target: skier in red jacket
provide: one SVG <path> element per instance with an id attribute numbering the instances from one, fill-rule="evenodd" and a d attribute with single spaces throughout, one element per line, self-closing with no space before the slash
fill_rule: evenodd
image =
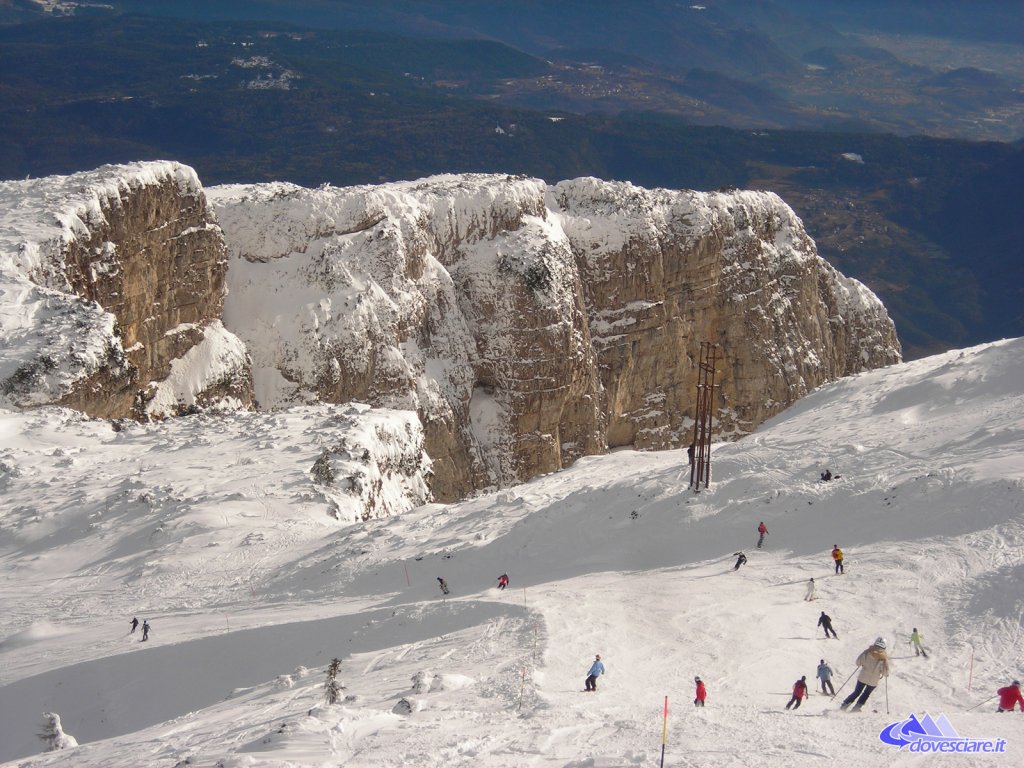
<path id="1" fill-rule="evenodd" d="M 706 691 L 705 685 L 699 676 L 694 678 L 696 686 L 696 690 L 694 702 L 694 706 L 705 707 Z"/>
<path id="2" fill-rule="evenodd" d="M 767 527 L 763 521 L 761 521 L 758 527 L 759 539 L 757 543 L 757 548 L 761 548 L 763 544 L 765 537 L 768 533 Z"/>
<path id="3" fill-rule="evenodd" d="M 806 680 L 806 676 L 802 676 L 793 686 L 793 694 L 791 700 L 787 703 L 786 708 L 788 710 L 792 707 L 794 710 L 799 708 L 801 701 L 808 696 L 808 692 Z"/>
<path id="4" fill-rule="evenodd" d="M 1024 697 L 1020 691 L 1020 681 L 1014 680 L 1011 684 L 998 690 L 999 702 L 998 712 L 1013 711 L 1015 705 L 1019 704 L 1023 713 L 1024 711 Z"/>

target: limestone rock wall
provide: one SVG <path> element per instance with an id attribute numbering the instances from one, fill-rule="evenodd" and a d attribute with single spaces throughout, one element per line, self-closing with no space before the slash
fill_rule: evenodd
<path id="1" fill-rule="evenodd" d="M 225 290 L 226 250 L 221 230 L 214 221 L 195 172 L 177 163 L 144 163 L 125 166 L 109 166 L 85 174 L 0 184 L 0 200 L 17 197 L 18 203 L 0 213 L 0 288 L 19 310 L 2 318 L 5 339 L 20 341 L 15 356 L 18 364 L 0 372 L 4 394 L 17 404 L 62 403 L 101 417 L 160 415 L 173 411 L 179 405 L 205 404 L 226 398 L 243 405 L 251 402 L 252 385 L 245 348 L 220 325 Z M 179 360 L 172 401 L 167 403 L 167 381 Z M 188 372 L 180 369 L 187 355 L 196 365 Z"/>
<path id="2" fill-rule="evenodd" d="M 267 408 L 311 399 L 358 400 L 382 407 L 415 409 L 424 427 L 425 446 L 433 461 L 432 492 L 445 501 L 479 488 L 518 482 L 610 447 L 667 448 L 690 442 L 697 351 L 701 340 L 720 344 L 720 434 L 743 434 L 825 381 L 901 359 L 893 325 L 880 302 L 863 285 L 843 277 L 820 258 L 796 216 L 775 194 L 754 192 L 711 193 L 645 189 L 583 178 L 551 186 L 531 178 L 462 174 L 375 187 L 306 189 L 284 184 L 219 187 L 209 191 L 231 253 L 224 324 L 244 339 L 253 359 L 258 401 Z"/>
<path id="3" fill-rule="evenodd" d="M 607 402 L 609 447 L 670 448 L 690 442 L 699 345 L 703 341 L 719 344 L 717 382 L 721 387 L 716 432 L 742 435 L 824 382 L 865 369 L 898 362 L 901 352 L 894 328 L 878 299 L 863 284 L 847 279 L 818 257 L 813 243 L 792 210 L 773 193 L 741 191 L 718 193 L 640 189 L 629 184 L 583 179 L 557 184 L 550 194 L 579 259 L 591 318 L 591 328 Z"/>
<path id="4" fill-rule="evenodd" d="M 320 401 L 416 412 L 432 471 L 431 492 L 440 500 L 457 499 L 475 490 L 515 483 L 620 445 L 656 449 L 684 446 L 691 440 L 698 347 L 705 340 L 719 345 L 717 433 L 725 437 L 745 434 L 825 381 L 900 360 L 894 327 L 877 297 L 821 260 L 798 218 L 772 193 L 653 190 L 586 178 L 549 185 L 537 179 L 493 175 L 453 175 L 371 187 L 306 189 L 283 183 L 203 189 L 192 170 L 176 163 L 139 163 L 67 177 L 0 183 L 0 397 L 18 406 L 60 402 L 104 418 L 172 414 L 181 407 L 221 402 L 272 409 Z"/>

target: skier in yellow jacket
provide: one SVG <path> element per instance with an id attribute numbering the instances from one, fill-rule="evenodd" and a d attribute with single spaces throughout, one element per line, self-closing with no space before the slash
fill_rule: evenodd
<path id="1" fill-rule="evenodd" d="M 914 646 L 916 656 L 924 656 L 924 658 L 929 658 L 923 643 L 923 637 L 915 626 L 910 637 L 910 644 Z"/>
<path id="2" fill-rule="evenodd" d="M 843 559 L 844 557 L 842 550 L 836 545 L 834 545 L 831 555 L 835 563 L 835 573 L 838 574 L 844 573 Z"/>

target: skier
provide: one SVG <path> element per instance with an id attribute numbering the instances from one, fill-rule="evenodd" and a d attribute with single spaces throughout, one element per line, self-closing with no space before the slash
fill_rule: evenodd
<path id="1" fill-rule="evenodd" d="M 706 691 L 705 685 L 698 675 L 694 680 L 696 687 L 695 693 L 694 706 L 705 707 Z"/>
<path id="2" fill-rule="evenodd" d="M 830 679 L 834 673 L 831 668 L 824 659 L 821 659 L 817 669 L 816 677 L 821 681 L 822 694 L 829 693 L 834 697 L 835 691 Z"/>
<path id="3" fill-rule="evenodd" d="M 449 594 L 449 589 L 445 580 L 441 577 L 437 577 L 437 581 L 439 582 L 439 586 L 445 596 Z"/>
<path id="4" fill-rule="evenodd" d="M 131 624 L 130 634 L 133 634 L 136 630 L 139 624 L 137 617 L 133 617 Z"/>
<path id="5" fill-rule="evenodd" d="M 878 637 L 871 646 L 866 649 L 858 656 L 856 663 L 860 670 L 854 690 L 841 704 L 841 709 L 846 710 L 853 704 L 851 711 L 855 712 L 860 711 L 882 678 L 888 676 L 890 672 L 889 660 L 886 651 L 886 642 L 884 638 Z"/>
<path id="6" fill-rule="evenodd" d="M 687 449 L 688 461 L 690 466 L 692 467 L 694 463 L 695 444 L 691 443 Z"/>
<path id="7" fill-rule="evenodd" d="M 833 476 L 829 469 L 826 469 L 820 476 L 822 482 L 827 482 L 831 480 Z"/>
<path id="8" fill-rule="evenodd" d="M 588 673 L 585 683 L 585 691 L 590 692 L 596 692 L 597 688 L 597 678 L 606 671 L 600 659 L 602 659 L 598 653 Z"/>
<path id="9" fill-rule="evenodd" d="M 765 537 L 768 533 L 767 527 L 763 521 L 761 521 L 758 527 L 759 538 L 757 544 L 757 548 L 762 548 L 763 543 Z"/>
<path id="10" fill-rule="evenodd" d="M 831 623 L 831 618 L 822 610 L 817 625 L 823 628 L 826 640 L 829 636 L 830 632 L 833 638 L 838 639 L 837 635 Z"/>
<path id="11" fill-rule="evenodd" d="M 498 588 L 503 591 L 508 585 L 509 579 L 506 573 L 503 573 L 498 580 Z"/>
<path id="12" fill-rule="evenodd" d="M 807 691 L 806 676 L 802 676 L 793 686 L 793 693 L 792 697 L 786 706 L 787 711 L 792 707 L 794 710 L 799 708 L 802 699 L 807 697 Z"/>
<path id="13" fill-rule="evenodd" d="M 142 626 L 142 641 L 148 641 L 148 635 L 150 631 L 150 626 L 148 620 L 144 620 Z"/>
<path id="14" fill-rule="evenodd" d="M 813 601 L 816 597 L 816 586 L 813 577 L 809 579 L 804 600 L 807 601 Z"/>
<path id="15" fill-rule="evenodd" d="M 835 573 L 837 574 L 844 573 L 843 558 L 844 556 L 842 550 L 835 544 L 832 551 L 832 557 L 835 563 Z"/>
<path id="16" fill-rule="evenodd" d="M 910 640 L 910 644 L 914 646 L 915 651 L 915 655 L 928 658 L 928 656 L 923 645 L 923 638 L 916 627 L 913 628 Z"/>
<path id="17" fill-rule="evenodd" d="M 733 553 L 738 556 L 736 562 L 734 566 L 734 570 L 739 570 L 740 566 L 747 562 L 747 558 L 743 552 Z"/>
<path id="18" fill-rule="evenodd" d="M 1015 705 L 1019 704 L 1023 713 L 1024 711 L 1024 698 L 1020 690 L 1020 681 L 1014 680 L 1010 685 L 1002 688 L 996 691 L 1000 698 L 998 712 L 1014 711 Z"/>

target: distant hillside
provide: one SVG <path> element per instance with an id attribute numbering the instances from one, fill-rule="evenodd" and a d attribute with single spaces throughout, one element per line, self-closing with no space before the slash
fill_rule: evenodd
<path id="1" fill-rule="evenodd" d="M 1002 0 L 926 0 L 856 0 L 773 0 L 774 4 L 781 6 L 804 18 L 825 22 L 844 31 L 869 30 L 907 35 L 927 35 L 968 40 L 1011 43 L 1017 45 L 1024 39 L 1024 18 L 1019 3 Z"/>
<path id="2" fill-rule="evenodd" d="M 216 22 L 95 15 L 0 27 L 0 116 L 7 140 L 0 145 L 0 178 L 73 172 L 106 164 L 168 157 L 194 166 L 207 183 L 289 181 L 305 185 L 375 183 L 452 172 L 517 172 L 553 181 L 587 175 L 657 187 L 708 189 L 751 186 L 776 191 L 795 207 L 825 257 L 846 273 L 863 280 L 882 297 L 895 320 L 907 358 L 1008 335 L 1024 334 L 1024 320 L 1004 308 L 1020 305 L 1010 281 L 992 277 L 986 243 L 1000 243 L 1000 275 L 1019 272 L 1024 261 L 1013 215 L 996 213 L 1024 209 L 1021 188 L 1002 170 L 1019 162 L 1020 150 L 1014 146 L 863 133 L 864 122 L 842 118 L 846 133 L 700 127 L 687 122 L 697 110 L 708 120 L 729 122 L 737 109 L 756 109 L 766 122 L 782 124 L 792 107 L 782 92 L 712 70 L 694 69 L 681 79 L 643 69 L 644 57 L 589 48 L 572 50 L 584 63 L 570 64 L 543 59 L 490 40 L 399 37 L 385 32 L 299 28 L 275 22 Z M 546 105 L 543 110 L 501 106 L 518 98 Z M 589 107 L 620 110 L 619 115 L 581 114 Z M 945 76 L 946 85 L 960 87 L 968 73 Z M 960 200 L 970 206 L 970 220 L 955 213 Z M 624 112 L 647 95 L 645 112 Z M 200 4 L 173 6 L 199 15 Z M 225 15 L 242 6 L 216 4 Z"/>
<path id="3" fill-rule="evenodd" d="M 478 58 L 478 77 L 492 78 L 485 97 L 508 106 L 545 109 L 559 99 L 565 108 L 582 112 L 648 109 L 682 115 L 692 122 L 747 127 L 827 129 L 851 125 L 908 135 L 920 134 L 975 139 L 1014 140 L 1024 135 L 1024 107 L 1018 95 L 1024 84 L 1024 69 L 1017 45 L 1024 36 L 1022 17 L 1014 4 L 988 0 L 966 3 L 948 0 L 924 5 L 907 0 L 889 3 L 807 2 L 803 0 L 717 0 L 704 4 L 656 0 L 490 0 L 458 4 L 443 0 L 380 0 L 371 4 L 356 0 L 223 0 L 219 2 L 124 0 L 96 3 L 75 0 L 46 4 L 12 0 L 10 9 L 0 11 L 0 23 L 13 23 L 49 13 L 110 19 L 126 12 L 203 24 L 229 21 L 257 23 L 270 30 L 290 25 L 323 31 L 373 31 L 420 40 L 479 40 L 500 43 L 547 62 L 548 72 L 490 74 L 486 58 Z M 960 86 L 934 80 L 957 66 L 1000 72 L 1004 78 L 979 98 L 954 98 Z M 763 89 L 761 98 L 733 102 L 717 88 L 701 89 L 688 75 L 695 68 Z M 832 50 L 834 66 L 825 67 L 803 57 L 810 51 Z M 395 63 L 410 58 L 400 49 L 393 54 Z M 862 57 L 871 47 L 886 57 Z"/>

